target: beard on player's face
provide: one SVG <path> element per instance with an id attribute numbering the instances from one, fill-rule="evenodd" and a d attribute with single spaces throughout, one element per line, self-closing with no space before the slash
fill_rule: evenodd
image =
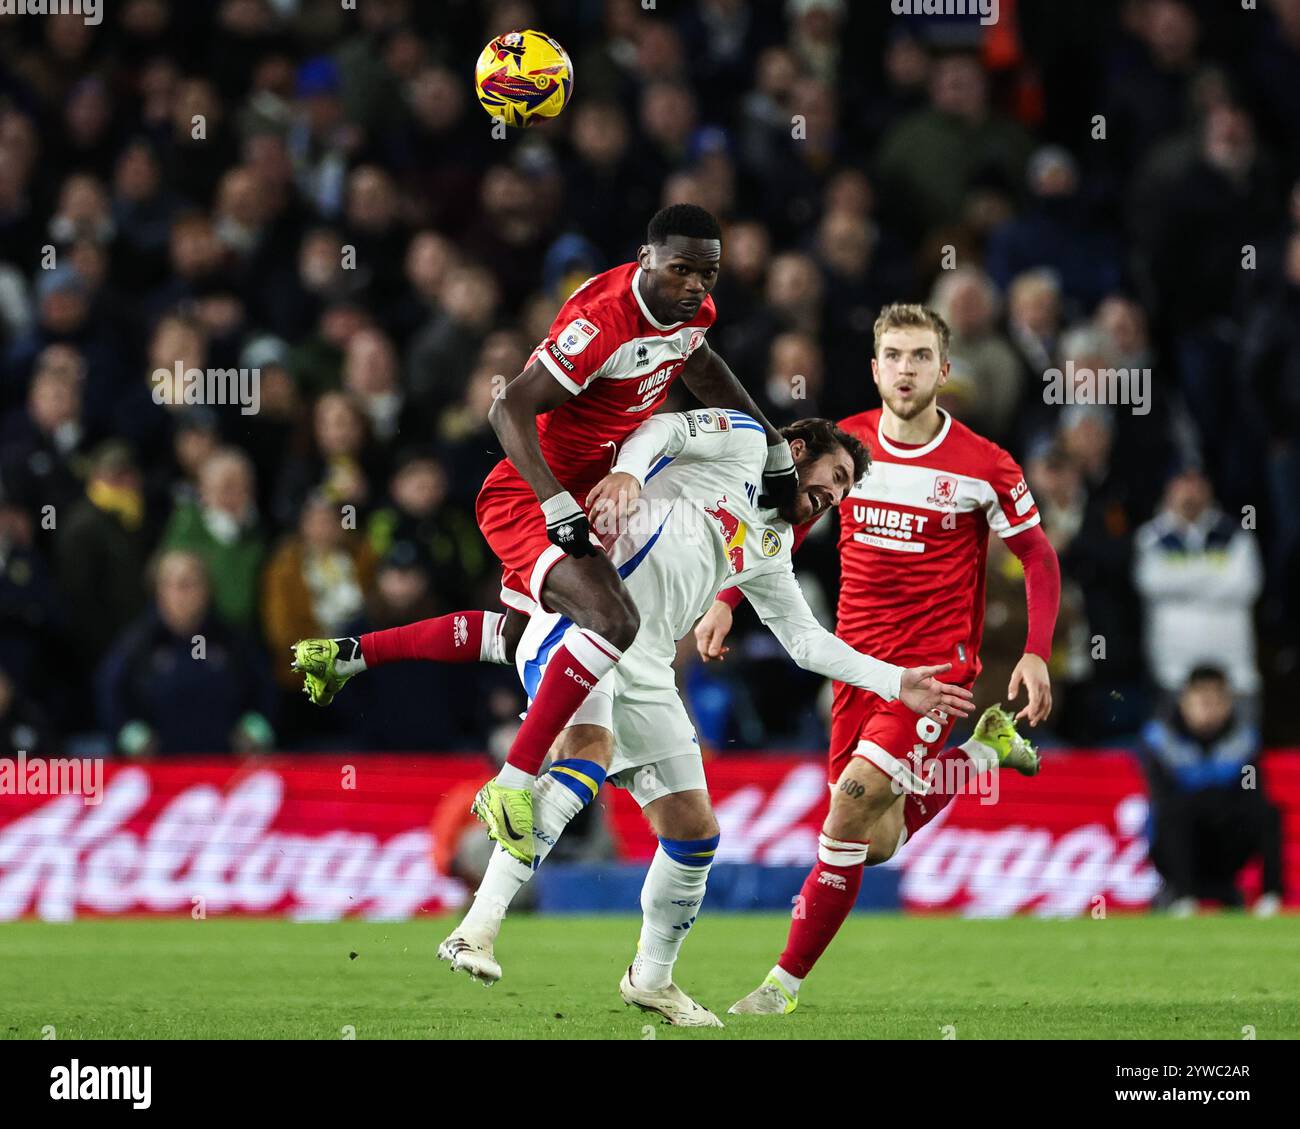
<path id="1" fill-rule="evenodd" d="M 883 402 L 894 415 L 903 420 L 911 420 L 926 411 L 936 401 L 939 391 L 939 385 L 937 379 L 927 390 L 916 377 L 887 377 L 882 375 L 879 390 Z"/>
<path id="2" fill-rule="evenodd" d="M 821 472 L 827 468 L 818 464 L 829 463 L 829 456 L 810 457 L 802 454 L 796 461 L 796 471 L 799 478 L 799 487 L 790 503 L 778 509 L 779 516 L 791 525 L 800 525 L 824 513 L 840 501 L 838 491 L 826 481 L 827 476 Z"/>

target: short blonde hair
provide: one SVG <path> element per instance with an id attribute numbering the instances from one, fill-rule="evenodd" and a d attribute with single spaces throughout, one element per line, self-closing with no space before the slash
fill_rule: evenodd
<path id="1" fill-rule="evenodd" d="M 932 329 L 938 337 L 940 364 L 947 363 L 950 338 L 950 329 L 945 320 L 932 308 L 916 303 L 893 303 L 883 308 L 873 327 L 875 356 L 879 355 L 881 337 L 887 330 L 910 328 Z"/>

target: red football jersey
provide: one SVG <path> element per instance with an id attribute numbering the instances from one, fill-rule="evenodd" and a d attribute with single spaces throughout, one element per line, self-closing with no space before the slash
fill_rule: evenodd
<path id="1" fill-rule="evenodd" d="M 841 573 L 837 634 L 855 648 L 899 665 L 977 662 L 985 610 L 985 570 L 989 529 L 1006 539 L 1039 524 L 1040 516 L 1019 466 L 1004 449 L 978 435 L 944 411 L 941 430 L 931 442 L 913 448 L 892 443 L 882 434 L 880 408 L 845 418 L 840 426 L 869 444 L 874 459 L 870 471 L 854 486 L 839 509 Z"/>
<path id="2" fill-rule="evenodd" d="M 540 359 L 555 379 L 575 396 L 537 419 L 542 455 L 560 482 L 581 502 L 586 492 L 608 472 L 618 446 L 663 403 L 668 391 L 689 356 L 704 342 L 705 334 L 716 319 L 716 306 L 708 295 L 692 320 L 665 325 L 653 317 L 637 289 L 641 268 L 632 262 L 595 276 L 580 286 L 562 307 L 546 337 L 528 360 Z"/>

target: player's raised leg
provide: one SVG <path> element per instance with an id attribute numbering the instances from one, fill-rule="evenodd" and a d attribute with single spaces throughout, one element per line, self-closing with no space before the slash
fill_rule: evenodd
<path id="1" fill-rule="evenodd" d="M 528 618 L 512 608 L 505 613 L 476 610 L 456 612 L 354 637 L 299 640 L 292 649 L 292 668 L 304 674 L 304 691 L 315 705 L 326 706 L 351 678 L 364 671 L 395 662 L 424 661 L 451 663 L 486 662 L 506 664 L 513 660 L 513 646 Z"/>
<path id="2" fill-rule="evenodd" d="M 558 738 L 551 761 L 534 788 L 533 823 L 534 854 L 531 863 L 522 862 L 502 846 L 495 849 L 469 910 L 454 930 L 439 946 L 437 957 L 450 963 L 453 971 L 464 971 L 485 984 L 495 983 L 503 974 L 493 948 L 512 900 L 537 871 L 571 820 L 593 800 L 601 788 L 612 753 L 612 737 L 607 725 L 579 723 L 566 728 Z M 595 714 L 600 695 L 594 695 L 588 713 Z"/>
<path id="3" fill-rule="evenodd" d="M 1017 732 L 1013 716 L 997 704 L 983 710 L 971 738 L 961 745 L 947 748 L 925 761 L 923 772 L 927 786 L 925 791 L 909 790 L 902 795 L 903 829 L 896 846 L 883 857 L 888 858 L 911 837 L 932 820 L 977 777 L 997 768 L 1008 767 L 1025 776 L 1034 776 L 1040 771 L 1041 761 L 1035 746 Z M 873 857 L 868 859 L 868 865 L 884 860 Z M 873 828 L 873 847 L 878 836 Z"/>
<path id="4" fill-rule="evenodd" d="M 674 1026 L 724 1026 L 717 1016 L 691 998 L 674 983 L 673 970 L 681 948 L 697 918 L 704 899 L 707 879 L 721 837 L 706 791 L 701 788 L 661 795 L 642 808 L 660 840 L 641 892 L 643 922 L 635 956 L 619 984 L 620 995 L 626 1003 L 660 1015 Z M 671 761 L 659 766 L 649 766 L 640 772 L 665 777 L 672 775 Z M 700 755 L 696 754 L 675 760 L 691 759 L 698 766 Z M 642 780 L 641 789 L 654 788 L 654 783 Z"/>
<path id="5" fill-rule="evenodd" d="M 528 713 L 515 738 L 502 771 L 481 790 L 474 804 L 474 812 L 487 825 L 489 834 L 522 863 L 531 863 L 533 852 L 532 785 L 549 748 L 596 685 L 617 664 L 625 648 L 632 643 L 639 625 L 639 614 L 612 564 L 602 552 L 580 557 L 560 556 L 551 566 L 540 589 L 543 604 L 561 613 L 562 619 L 555 626 L 557 637 L 540 681 L 532 694 Z"/>

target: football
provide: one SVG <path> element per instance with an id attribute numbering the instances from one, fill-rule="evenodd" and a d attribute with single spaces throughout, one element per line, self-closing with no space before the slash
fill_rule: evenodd
<path id="1" fill-rule="evenodd" d="M 539 118 L 553 118 L 561 112 L 569 100 L 573 83 L 573 67 L 568 54 L 559 43 L 544 33 L 533 30 L 511 31 L 494 39 L 483 49 L 476 66 L 475 80 L 478 99 L 490 115 L 513 127 L 526 127 Z"/>

